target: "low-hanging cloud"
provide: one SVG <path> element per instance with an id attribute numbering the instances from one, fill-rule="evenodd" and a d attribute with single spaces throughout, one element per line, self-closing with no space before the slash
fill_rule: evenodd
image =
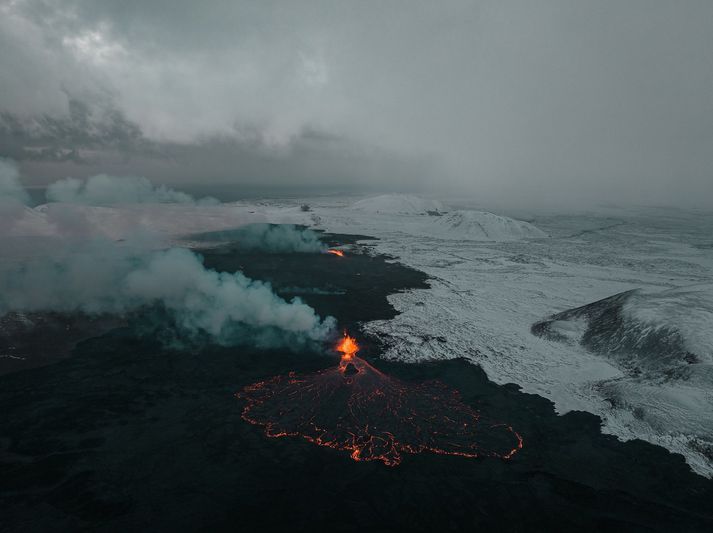
<path id="1" fill-rule="evenodd" d="M 459 191 L 484 200 L 497 199 L 506 203 L 559 202 L 563 199 L 710 206 L 713 197 L 710 88 L 712 84 L 713 2 L 701 0 L 679 3 L 662 0 L 539 1 L 411 0 L 344 2 L 309 0 L 298 2 L 215 1 L 208 10 L 200 3 L 181 0 L 137 2 L 114 0 L 16 0 L 0 4 L 0 70 L 8 74 L 0 77 L 0 153 L 15 154 L 38 182 L 70 173 L 81 177 L 101 172 L 144 175 L 170 183 L 206 181 L 259 184 L 380 185 L 395 190 L 421 184 L 440 194 Z M 121 152 L 117 159 L 96 161 L 106 149 Z M 418 165 L 421 156 L 433 164 Z"/>
<path id="2" fill-rule="evenodd" d="M 136 204 L 143 203 L 172 203 L 206 205 L 214 205 L 218 203 L 216 199 L 207 197 L 196 200 L 190 195 L 163 185 L 155 186 L 146 177 L 130 176 L 120 177 L 101 174 L 83 180 L 69 177 L 52 183 L 47 189 L 46 197 L 49 202 L 71 203 L 93 205 Z"/>
<path id="3" fill-rule="evenodd" d="M 148 306 L 159 306 L 171 316 L 176 332 L 176 339 L 181 342 L 210 342 L 228 346 L 249 343 L 264 347 L 282 346 L 301 347 L 307 343 L 324 340 L 333 334 L 336 322 L 332 317 L 320 318 L 313 309 L 298 298 L 287 301 L 276 295 L 269 284 L 247 278 L 241 273 L 218 272 L 204 267 L 199 256 L 188 250 L 177 248 L 157 251 L 131 245 L 119 246 L 112 242 L 95 241 L 72 249 L 65 248 L 51 255 L 22 262 L 0 264 L 0 315 L 10 311 L 45 311 L 124 314 Z"/>
<path id="4" fill-rule="evenodd" d="M 126 178 L 103 175 L 91 177 L 86 182 L 70 178 L 62 179 L 52 184 L 45 195 L 49 203 L 32 207 L 26 204 L 30 199 L 22 187 L 16 165 L 7 159 L 2 169 L 2 185 L 0 189 L 0 237 L 56 236 L 65 239 L 105 238 L 119 241 L 143 233 L 165 238 L 177 238 L 198 231 L 236 227 L 245 224 L 265 221 L 265 216 L 259 211 L 223 204 L 209 197 L 197 199 L 183 192 L 163 186 L 155 186 L 145 178 Z"/>

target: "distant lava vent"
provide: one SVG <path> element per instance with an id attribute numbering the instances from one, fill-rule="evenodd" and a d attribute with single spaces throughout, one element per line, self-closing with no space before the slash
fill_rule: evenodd
<path id="1" fill-rule="evenodd" d="M 235 396 L 247 402 L 242 414 L 243 419 L 252 424 L 262 426 L 268 437 L 299 436 L 315 444 L 349 452 L 354 461 L 380 461 L 389 466 L 399 465 L 405 452 L 413 454 L 424 452 L 473 458 L 481 456 L 509 459 L 522 447 L 522 439 L 510 426 L 485 421 L 477 411 L 462 402 L 457 391 L 437 381 L 412 384 L 388 376 L 357 356 L 358 346 L 354 339 L 346 335 L 337 347 L 342 354 L 339 365 L 316 373 L 301 375 L 278 376 L 247 386 Z"/>

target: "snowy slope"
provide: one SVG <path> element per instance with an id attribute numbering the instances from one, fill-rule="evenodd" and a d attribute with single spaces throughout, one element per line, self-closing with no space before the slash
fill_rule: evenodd
<path id="1" fill-rule="evenodd" d="M 623 313 L 628 323 L 633 325 L 641 337 L 639 343 L 643 343 L 648 336 L 655 337 L 666 336 L 680 339 L 681 350 L 691 354 L 697 363 L 713 364 L 713 283 L 691 285 L 654 293 L 636 293 L 624 304 Z"/>
<path id="2" fill-rule="evenodd" d="M 349 205 L 341 204 L 337 207 L 326 209 L 318 207 L 307 213 L 303 212 L 296 206 L 277 202 L 271 207 L 264 207 L 263 212 L 270 222 L 300 224 L 321 227 L 345 227 L 353 224 L 355 227 L 371 229 L 377 233 L 385 231 L 407 234 L 416 237 L 452 240 L 496 241 L 514 241 L 524 239 L 548 237 L 546 233 L 530 223 L 483 211 L 469 210 L 461 210 L 446 212 L 440 202 L 407 195 L 384 195 L 376 197 L 363 199 Z"/>
<path id="3" fill-rule="evenodd" d="M 644 292 L 637 290 L 627 291 L 584 306 L 557 313 L 533 325 L 534 334 L 565 342 L 574 340 L 591 351 L 611 358 L 626 368 L 635 368 L 637 372 L 646 371 L 657 373 L 669 372 L 681 366 L 713 364 L 713 284 L 697 284 L 662 291 Z M 573 331 L 577 331 L 576 339 L 568 334 Z"/>
<path id="4" fill-rule="evenodd" d="M 580 345 L 594 355 L 604 358 L 621 371 L 622 376 L 597 383 L 596 388 L 608 402 L 631 413 L 636 420 L 663 434 L 677 433 L 690 435 L 689 445 L 700 450 L 705 459 L 707 443 L 713 442 L 713 328 L 713 284 L 698 284 L 656 292 L 628 291 L 576 308 L 557 313 L 533 325 L 532 333 L 555 341 Z"/>
<path id="5" fill-rule="evenodd" d="M 441 213 L 445 211 L 443 204 L 436 200 L 429 200 L 417 196 L 400 194 L 387 194 L 363 199 L 356 202 L 351 206 L 351 209 L 368 213 L 391 214 L 424 215 L 430 213 Z"/>

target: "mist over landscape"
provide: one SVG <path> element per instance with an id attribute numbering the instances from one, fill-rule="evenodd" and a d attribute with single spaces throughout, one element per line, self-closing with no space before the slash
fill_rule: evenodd
<path id="1" fill-rule="evenodd" d="M 0 406 L 0 529 L 10 531 L 276 531 L 559 531 L 710 531 L 713 526 L 713 62 L 713 3 L 708 1 L 418 0 L 356 1 L 0 0 Z"/>

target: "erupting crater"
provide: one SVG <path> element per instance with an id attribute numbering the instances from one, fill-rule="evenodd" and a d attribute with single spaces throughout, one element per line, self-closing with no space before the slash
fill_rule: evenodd
<path id="1" fill-rule="evenodd" d="M 337 249 L 329 249 L 328 248 L 327 253 L 340 257 L 344 257 L 345 256 L 344 251 Z"/>
<path id="2" fill-rule="evenodd" d="M 405 452 L 413 454 L 424 452 L 473 458 L 483 456 L 510 459 L 522 446 L 522 438 L 509 426 L 485 421 L 477 411 L 462 402 L 457 391 L 436 380 L 413 384 L 386 375 L 356 355 L 358 348 L 356 341 L 346 334 L 336 348 L 342 355 L 338 366 L 312 374 L 279 376 L 247 386 L 235 396 L 247 402 L 241 417 L 251 424 L 263 426 L 267 437 L 299 436 L 315 444 L 349 452 L 354 461 L 380 461 L 389 466 L 399 465 Z"/>

